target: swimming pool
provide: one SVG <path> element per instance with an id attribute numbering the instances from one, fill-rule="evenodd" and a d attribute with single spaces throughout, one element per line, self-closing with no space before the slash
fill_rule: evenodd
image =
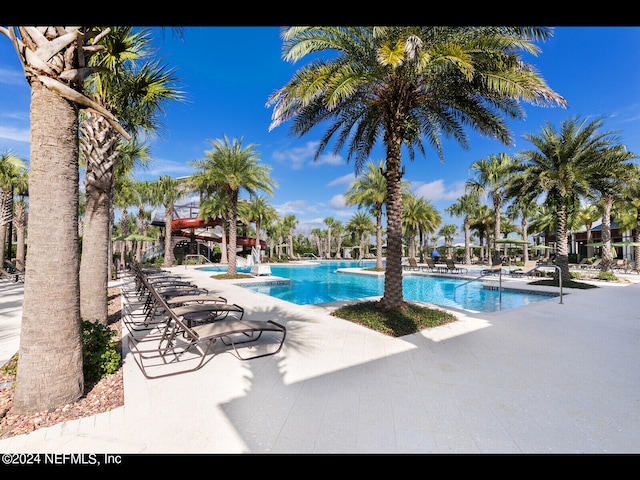
<path id="1" fill-rule="evenodd" d="M 272 275 L 289 279 L 286 283 L 273 283 L 269 282 L 241 285 L 252 291 L 268 295 L 300 305 L 316 304 L 370 297 L 382 296 L 384 292 L 384 276 L 346 273 L 338 272 L 339 268 L 362 266 L 362 263 L 347 261 L 323 261 L 313 265 L 270 265 Z M 459 278 L 421 275 L 404 275 L 403 280 L 403 295 L 405 299 L 478 312 L 492 312 L 517 307 L 552 298 L 548 295 L 503 290 L 501 294 L 498 290 L 483 288 L 483 282 L 466 283 L 468 278 Z M 375 267 L 375 261 L 364 263 L 364 267 Z M 213 267 L 207 267 L 203 270 L 213 270 Z"/>

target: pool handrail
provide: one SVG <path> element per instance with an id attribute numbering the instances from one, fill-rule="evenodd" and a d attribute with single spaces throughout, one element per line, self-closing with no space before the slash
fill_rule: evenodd
<path id="1" fill-rule="evenodd" d="M 199 254 L 188 254 L 184 256 L 185 260 L 189 260 L 192 259 L 197 260 L 199 265 L 203 263 L 208 263 L 212 264 L 215 262 L 210 261 L 208 258 L 203 255 Z"/>
<path id="2" fill-rule="evenodd" d="M 555 268 L 558 274 L 560 294 L 559 297 L 559 304 L 563 304 L 563 291 L 561 270 L 559 266 L 555 265 L 541 264 L 543 265 L 537 265 L 533 268 L 528 271 L 523 273 L 522 276 L 527 276 L 534 271 L 539 269 L 542 267 L 551 267 Z M 454 289 L 454 301 L 455 299 L 455 293 L 456 289 L 467 284 L 480 279 L 487 276 L 492 275 L 497 272 L 488 272 L 469 280 L 468 281 L 456 286 Z M 498 271 L 499 279 L 499 300 L 501 305 L 502 285 L 502 270 Z"/>

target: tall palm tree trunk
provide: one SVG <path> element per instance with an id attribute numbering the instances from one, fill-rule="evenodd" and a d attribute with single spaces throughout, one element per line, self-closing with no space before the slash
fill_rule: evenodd
<path id="1" fill-rule="evenodd" d="M 168 267 L 172 266 L 175 260 L 172 230 L 173 212 L 174 207 L 172 203 L 165 208 L 165 231 L 164 254 L 164 259 L 163 266 Z"/>
<path id="2" fill-rule="evenodd" d="M 470 235 L 470 221 L 468 216 L 465 216 L 463 222 L 464 236 L 465 250 L 464 263 L 467 265 L 471 265 L 472 261 L 471 260 Z"/>
<path id="3" fill-rule="evenodd" d="M 377 246 L 376 255 L 376 269 L 382 269 L 382 216 L 380 212 L 376 212 L 376 248 Z M 338 246 L 338 252 L 340 247 Z"/>
<path id="4" fill-rule="evenodd" d="M 228 274 L 237 274 L 237 263 L 236 259 L 237 255 L 237 196 L 238 198 L 237 192 L 231 192 L 229 195 L 229 209 L 230 213 L 229 230 L 228 263 L 227 270 Z"/>
<path id="5" fill-rule="evenodd" d="M 108 301 L 106 296 L 109 276 L 109 265 L 107 254 L 109 250 L 110 204 L 109 200 L 110 196 L 111 174 L 108 172 L 86 183 L 86 211 L 82 247 L 82 256 L 80 268 L 80 309 L 82 319 L 106 325 L 108 318 Z M 87 172 L 87 178 L 94 177 Z"/>
<path id="6" fill-rule="evenodd" d="M 110 237 L 112 213 L 111 202 L 114 181 L 113 174 L 114 163 L 119 153 L 116 148 L 119 135 L 103 116 L 92 112 L 86 112 L 86 119 L 81 125 L 82 134 L 80 148 L 86 163 L 86 210 L 84 226 L 80 270 L 80 306 L 82 319 L 106 325 L 108 320 L 108 303 L 107 292 L 111 259 L 110 250 Z"/>
<path id="7" fill-rule="evenodd" d="M 82 334 L 80 320 L 79 281 L 78 220 L 79 186 L 78 152 L 78 107 L 33 79 L 31 83 L 31 149 L 29 179 L 30 210 L 29 215 L 29 258 L 26 269 L 17 379 L 12 406 L 17 415 L 45 410 L 76 401 L 83 394 L 84 384 L 82 365 Z M 57 128 L 50 127 L 52 121 L 56 122 Z"/>
<path id="8" fill-rule="evenodd" d="M 13 216 L 13 194 L 11 190 L 6 190 L 2 189 L 0 192 L 0 238 L 2 246 L 0 250 L 0 268 L 4 268 L 5 252 L 4 254 L 5 247 L 5 243 L 7 243 L 7 239 L 10 239 L 12 234 L 10 227 Z M 11 251 L 9 251 L 7 255 L 9 260 L 11 260 Z"/>
<path id="9" fill-rule="evenodd" d="M 16 264 L 23 269 L 25 268 L 26 253 L 25 244 L 25 234 L 27 226 L 27 221 L 28 217 L 26 209 L 26 203 L 23 201 L 18 201 L 15 205 L 14 220 L 17 232 Z"/>
<path id="10" fill-rule="evenodd" d="M 605 271 L 612 271 L 614 262 L 612 255 L 611 234 L 611 212 L 614 200 L 611 196 L 603 196 L 602 203 L 603 208 L 602 223 L 602 259 L 603 257 L 602 266 Z"/>
<path id="11" fill-rule="evenodd" d="M 384 292 L 381 302 L 382 306 L 387 309 L 398 309 L 404 305 L 402 279 L 402 205 L 400 161 L 400 138 L 396 141 L 386 141 L 387 147 L 387 157 L 386 161 L 387 171 L 386 175 L 387 181 L 387 259 L 384 286 Z"/>
<path id="12" fill-rule="evenodd" d="M 567 218 L 567 206 L 561 206 L 557 212 L 557 229 L 556 250 L 557 252 L 555 264 L 560 267 L 562 280 L 563 282 L 567 282 L 571 280 L 568 259 L 568 241 Z"/>

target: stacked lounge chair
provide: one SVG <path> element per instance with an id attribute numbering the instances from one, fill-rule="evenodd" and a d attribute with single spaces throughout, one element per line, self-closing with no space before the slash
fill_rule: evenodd
<path id="1" fill-rule="evenodd" d="M 123 309 L 123 322 L 129 329 L 127 344 L 134 359 L 146 378 L 159 378 L 198 370 L 217 353 L 230 352 L 242 361 L 277 354 L 283 346 L 286 336 L 286 327 L 272 320 L 265 321 L 244 318 L 244 309 L 237 304 L 228 304 L 225 298 L 206 293 L 181 295 L 166 298 L 154 282 L 150 282 L 141 268 L 136 264 L 133 269 L 135 279 L 129 283 L 134 292 L 129 298 L 132 302 L 131 308 Z"/>

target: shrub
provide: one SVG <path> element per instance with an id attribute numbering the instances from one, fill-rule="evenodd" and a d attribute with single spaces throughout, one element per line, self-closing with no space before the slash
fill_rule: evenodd
<path id="1" fill-rule="evenodd" d="M 118 333 L 105 325 L 84 320 L 82 321 L 83 343 L 83 372 L 85 381 L 90 382 L 99 380 L 110 374 L 117 372 L 121 364 L 121 355 L 118 350 L 117 345 L 113 338 Z"/>
<path id="2" fill-rule="evenodd" d="M 597 279 L 607 281 L 618 281 L 618 277 L 614 274 L 611 272 L 600 272 L 597 277 Z"/>

